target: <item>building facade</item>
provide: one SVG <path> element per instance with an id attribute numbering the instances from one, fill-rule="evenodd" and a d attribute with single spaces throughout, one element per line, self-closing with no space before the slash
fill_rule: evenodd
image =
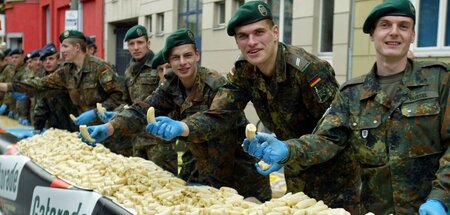
<path id="1" fill-rule="evenodd" d="M 98 48 L 100 58 L 103 56 L 103 10 L 104 0 L 80 0 L 76 1 L 66 0 L 6 0 L 4 5 L 6 24 L 5 26 L 6 30 L 5 41 L 8 48 L 23 48 L 26 54 L 33 50 L 41 48 L 47 43 L 52 42 L 59 46 L 59 36 L 69 25 L 71 29 L 83 31 L 86 36 L 89 36 L 95 40 Z M 72 20 L 66 19 L 67 11 L 72 11 L 72 14 L 76 14 L 76 19 Z"/>

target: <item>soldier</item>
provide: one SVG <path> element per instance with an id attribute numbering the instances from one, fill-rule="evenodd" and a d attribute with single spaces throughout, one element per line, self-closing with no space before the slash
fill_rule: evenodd
<path id="1" fill-rule="evenodd" d="M 87 36 L 86 39 L 87 47 L 86 47 L 87 49 L 87 53 L 91 55 L 92 56 L 97 56 L 97 46 L 91 37 Z"/>
<path id="2" fill-rule="evenodd" d="M 128 66 L 125 72 L 125 84 L 126 92 L 123 99 L 128 105 L 138 102 L 141 102 L 148 96 L 159 86 L 160 78 L 156 70 L 152 68 L 152 60 L 155 54 L 150 49 L 151 44 L 145 27 L 141 25 L 135 25 L 127 31 L 123 40 L 127 43 L 128 49 L 132 57 Z M 174 144 L 158 144 L 154 137 L 142 131 L 133 137 L 131 142 L 129 137 L 124 139 L 111 141 L 108 148 L 120 148 L 129 155 L 138 156 L 152 161 L 159 166 L 177 176 L 178 169 L 177 160 L 177 155 L 174 149 Z M 103 122 L 107 122 L 115 115 L 124 108 L 120 107 L 113 112 L 107 112 L 105 116 L 99 115 Z"/>
<path id="3" fill-rule="evenodd" d="M 118 82 L 118 78 L 117 74 L 109 64 L 97 58 L 86 54 L 86 48 L 85 37 L 82 32 L 72 30 L 62 32 L 59 38 L 62 45 L 61 51 L 66 61 L 63 66 L 53 73 L 40 79 L 25 80 L 20 82 L 16 81 L 9 83 L 0 83 L 0 91 L 4 92 L 9 91 L 22 92 L 31 95 L 38 95 L 50 97 L 58 96 L 60 92 L 68 93 L 72 102 L 75 106 L 78 113 L 89 110 L 92 110 L 92 114 L 96 114 L 93 110 L 96 106 L 96 103 L 101 102 L 107 110 L 112 110 L 122 103 L 122 98 L 124 90 L 122 85 Z M 78 125 L 84 124 L 80 115 L 75 122 Z"/>
<path id="4" fill-rule="evenodd" d="M 31 126 L 31 110 L 34 108 L 35 100 L 34 98 L 30 98 L 28 95 L 24 94 L 16 93 L 12 94 L 16 101 L 16 111 L 18 116 L 18 120 L 19 124 L 27 126 Z M 27 79 L 31 79 L 38 78 L 43 76 L 42 65 L 39 59 L 40 50 L 38 49 L 27 54 L 26 58 L 27 66 L 25 71 L 22 76 L 16 75 L 16 81 L 22 81 Z"/>
<path id="5" fill-rule="evenodd" d="M 439 62 L 421 62 L 406 58 L 408 50 L 415 37 L 415 8 L 408 0 L 387 0 L 375 7 L 364 22 L 363 32 L 370 35 L 376 51 L 376 62 L 368 74 L 345 83 L 313 133 L 291 141 L 282 142 L 272 138 L 263 136 L 250 143 L 246 142 L 245 146 L 250 153 L 270 163 L 283 165 L 300 166 L 327 161 L 342 151 L 354 150 L 356 159 L 362 165 L 362 189 L 361 194 L 362 214 L 370 212 L 377 214 L 416 214 L 427 215 L 434 214 L 445 215 L 450 203 L 449 191 L 450 183 L 450 152 L 448 146 L 450 139 L 450 95 L 449 91 L 450 79 L 446 64 Z"/>
<path id="6" fill-rule="evenodd" d="M 33 121 L 34 133 L 37 134 L 41 133 L 44 129 L 55 128 L 67 130 L 72 132 L 77 130 L 76 126 L 72 121 L 69 116 L 72 113 L 78 112 L 70 99 L 68 92 L 62 92 L 56 97 L 36 96 L 36 104 L 33 110 Z M 45 71 L 44 76 L 47 76 L 55 72 L 60 66 L 59 60 L 60 56 L 57 51 L 56 46 L 52 43 L 48 43 L 42 50 L 40 54 L 40 59 L 42 62 L 44 70 Z"/>
<path id="7" fill-rule="evenodd" d="M 175 121 L 168 123 L 158 122 L 152 134 L 169 139 L 178 136 L 186 137 L 188 141 L 196 141 L 206 138 L 206 134 L 217 132 L 230 126 L 230 122 L 236 118 L 237 113 L 243 110 L 249 101 L 252 102 L 262 123 L 280 139 L 290 141 L 311 132 L 315 125 L 331 102 L 338 88 L 338 84 L 334 76 L 334 70 L 327 62 L 308 53 L 301 48 L 287 45 L 278 41 L 279 37 L 278 26 L 273 23 L 271 12 L 268 5 L 262 1 L 249 1 L 241 6 L 228 23 L 227 31 L 228 35 L 233 36 L 242 55 L 237 60 L 234 67 L 228 75 L 229 83 L 220 89 L 209 109 L 180 121 Z M 351 159 L 350 152 L 324 164 L 300 167 L 287 165 L 284 170 L 288 192 L 298 192 L 302 191 L 313 198 L 320 199 L 332 207 L 343 207 L 351 211 L 358 205 L 358 188 L 359 184 L 358 165 Z M 271 170 L 279 170 L 280 166 L 273 166 Z M 178 130 L 168 130 L 172 127 L 181 128 Z"/>
<path id="8" fill-rule="evenodd" d="M 164 84 L 165 80 L 165 75 L 168 71 L 170 67 L 170 65 L 166 62 L 165 61 L 162 55 L 163 50 L 162 52 L 162 50 L 155 55 L 152 61 L 152 67 L 154 70 L 155 68 L 160 79 L 160 83 L 161 85 Z"/>
<path id="9" fill-rule="evenodd" d="M 12 64 L 11 60 L 11 56 L 10 55 L 11 50 L 12 49 L 8 48 L 3 51 L 5 56 L 5 59 L 8 64 Z"/>
<path id="10" fill-rule="evenodd" d="M 19 48 L 17 48 L 12 50 L 9 54 L 11 58 L 11 62 L 13 66 L 14 65 L 16 70 L 15 71 L 14 75 L 13 80 L 14 81 L 20 80 L 25 73 L 26 73 L 26 69 L 25 58 L 23 55 L 23 50 Z M 9 100 L 10 104 L 7 104 L 9 108 L 8 117 L 13 119 L 17 119 L 16 114 L 17 116 L 16 109 L 16 105 L 17 101 L 13 97 L 11 93 L 11 99 Z"/>
<path id="11" fill-rule="evenodd" d="M 174 75 L 167 75 L 168 80 L 143 102 L 136 103 L 129 109 L 125 110 L 107 124 L 88 127 L 89 134 L 99 142 L 111 135 L 139 132 L 147 123 L 145 117 L 147 109 L 151 106 L 155 107 L 156 115 L 166 115 L 170 113 L 177 119 L 182 119 L 208 109 L 218 89 L 226 83 L 225 78 L 215 71 L 197 65 L 200 57 L 195 45 L 194 36 L 190 30 L 180 29 L 170 35 L 166 40 L 163 56 L 171 66 Z M 237 120 L 233 121 L 229 129 L 212 133 L 208 131 L 204 133 L 208 137 L 203 140 L 186 141 L 186 145 L 196 158 L 195 167 L 187 181 L 188 183 L 210 185 L 218 188 L 224 186 L 235 188 L 244 197 L 252 196 L 264 201 L 271 198 L 271 191 L 268 177 L 259 175 L 254 168 L 254 159 L 243 151 L 240 146 L 244 133 L 243 129 L 247 121 L 242 110 Z M 165 116 L 158 116 L 157 121 L 171 120 Z M 147 126 L 147 131 L 152 129 Z M 183 138 L 178 141 L 185 141 Z"/>
<path id="12" fill-rule="evenodd" d="M 15 71 L 15 67 L 8 63 L 8 62 L 4 53 L 0 51 L 0 82 L 11 82 L 13 79 Z M 8 113 L 8 104 L 11 104 L 12 102 L 11 100 L 13 99 L 11 95 L 8 93 L 1 93 L 1 97 L 0 114 L 3 115 Z"/>

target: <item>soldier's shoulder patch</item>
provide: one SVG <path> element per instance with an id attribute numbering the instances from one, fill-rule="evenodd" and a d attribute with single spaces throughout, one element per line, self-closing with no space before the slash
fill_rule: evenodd
<path id="1" fill-rule="evenodd" d="M 299 55 L 289 52 L 288 51 L 286 62 L 298 70 L 302 72 L 306 70 L 310 64 L 310 62 L 306 59 Z"/>
<path id="2" fill-rule="evenodd" d="M 422 67 L 422 68 L 431 67 L 439 66 L 444 68 L 445 70 L 450 71 L 450 69 L 449 65 L 443 62 L 437 61 L 422 61 L 424 62 L 420 62 Z"/>
<path id="3" fill-rule="evenodd" d="M 352 79 L 347 81 L 340 86 L 340 90 L 342 90 L 346 88 L 347 87 L 354 85 L 362 84 L 364 81 L 366 77 L 366 75 L 365 75 L 355 78 Z"/>

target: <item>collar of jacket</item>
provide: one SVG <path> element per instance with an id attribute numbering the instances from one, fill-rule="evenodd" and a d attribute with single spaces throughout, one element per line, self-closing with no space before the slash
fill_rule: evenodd
<path id="1" fill-rule="evenodd" d="M 407 87 L 422 86 L 427 84 L 427 80 L 425 76 L 420 72 L 421 68 L 422 68 L 419 62 L 410 60 L 408 58 L 408 62 L 404 74 L 402 78 L 402 84 Z M 381 88 L 377 79 L 376 75 L 377 67 L 375 63 L 368 75 L 365 78 L 363 84 L 363 92 L 361 93 L 360 100 L 367 99 L 380 92 Z"/>

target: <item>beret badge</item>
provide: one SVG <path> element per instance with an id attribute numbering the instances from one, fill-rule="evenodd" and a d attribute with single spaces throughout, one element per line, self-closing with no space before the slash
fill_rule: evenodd
<path id="1" fill-rule="evenodd" d="M 261 15 L 263 16 L 267 16 L 268 14 L 268 13 L 265 7 L 261 4 L 259 4 L 258 7 L 258 9 Z"/>
<path id="2" fill-rule="evenodd" d="M 188 36 L 193 42 L 194 40 L 194 36 L 192 32 L 191 31 L 187 31 Z"/>
<path id="3" fill-rule="evenodd" d="M 136 32 L 138 36 L 142 36 L 143 34 L 142 30 L 139 28 L 138 29 L 137 27 Z"/>

